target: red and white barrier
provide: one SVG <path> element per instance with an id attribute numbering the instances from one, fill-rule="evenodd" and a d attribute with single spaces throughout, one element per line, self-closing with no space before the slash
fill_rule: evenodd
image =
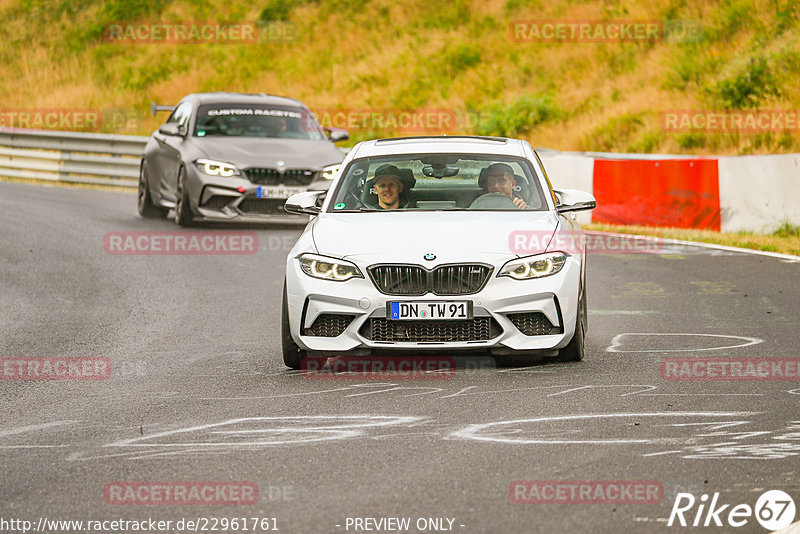
<path id="1" fill-rule="evenodd" d="M 769 233 L 786 221 L 800 225 L 800 154 L 784 155 L 722 157 L 695 157 L 647 155 L 560 153 L 545 150 L 541 157 L 554 188 L 574 188 L 592 193 L 599 204 L 590 217 L 582 215 L 581 222 L 601 222 L 617 224 L 706 229 L 725 232 L 746 231 Z"/>
<path id="2" fill-rule="evenodd" d="M 722 217 L 722 230 L 732 232 L 741 231 L 768 232 L 773 231 L 784 222 L 789 221 L 795 224 L 800 224 L 800 154 L 785 155 L 725 157 L 719 157 L 720 206 Z"/>

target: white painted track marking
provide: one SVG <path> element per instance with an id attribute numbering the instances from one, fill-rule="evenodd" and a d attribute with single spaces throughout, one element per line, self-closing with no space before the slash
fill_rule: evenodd
<path id="1" fill-rule="evenodd" d="M 610 418 L 679 417 L 698 417 L 737 416 L 754 415 L 756 412 L 656 412 L 654 413 L 628 413 L 606 414 L 594 414 L 535 418 L 504 421 L 470 425 L 451 434 L 449 438 L 464 439 L 512 444 L 597 444 L 652 443 L 653 439 L 618 439 L 596 440 L 553 440 L 531 439 L 512 439 L 489 435 L 478 435 L 479 432 L 489 429 L 512 425 L 551 422 L 560 422 L 574 420 L 586 420 Z"/>
<path id="2" fill-rule="evenodd" d="M 759 344 L 763 342 L 763 339 L 743 336 L 714 334 L 696 333 L 654 333 L 624 333 L 618 334 L 612 339 L 611 344 L 606 350 L 606 352 L 619 353 L 651 353 L 655 352 L 659 353 L 670 352 L 693 352 L 719 350 L 738 348 Z M 657 348 L 645 350 L 618 350 L 622 340 L 625 336 L 653 336 L 657 337 L 668 336 L 682 336 L 711 337 L 735 339 L 741 340 L 746 342 L 736 345 L 731 345 L 715 347 L 680 349 L 659 349 Z"/>

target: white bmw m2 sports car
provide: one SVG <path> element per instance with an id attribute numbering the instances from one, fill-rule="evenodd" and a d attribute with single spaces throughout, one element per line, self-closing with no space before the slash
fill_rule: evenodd
<path id="1" fill-rule="evenodd" d="M 595 197 L 582 191 L 553 189 L 538 155 L 527 141 L 488 137 L 449 136 L 382 139 L 359 143 L 345 159 L 328 192 L 302 192 L 287 199 L 286 211 L 313 216 L 288 256 L 282 308 L 282 346 L 285 365 L 299 369 L 306 357 L 360 356 L 412 352 L 419 357 L 436 350 L 451 354 L 483 351 L 502 359 L 552 355 L 565 362 L 582 360 L 587 317 L 584 237 L 573 212 L 595 208 Z"/>

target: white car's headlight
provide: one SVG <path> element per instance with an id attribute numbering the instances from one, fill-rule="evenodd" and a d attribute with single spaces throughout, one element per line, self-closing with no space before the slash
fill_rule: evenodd
<path id="1" fill-rule="evenodd" d="M 297 259 L 300 263 L 302 271 L 312 277 L 328 280 L 339 281 L 345 281 L 356 277 L 363 278 L 363 276 L 355 264 L 347 261 L 309 253 L 300 255 Z"/>
<path id="2" fill-rule="evenodd" d="M 330 165 L 323 168 L 321 174 L 322 177 L 327 180 L 333 180 L 338 172 L 340 167 L 339 163 L 334 165 Z"/>
<path id="3" fill-rule="evenodd" d="M 557 273 L 562 269 L 566 262 L 567 254 L 560 252 L 552 252 L 521 258 L 507 262 L 501 269 L 498 276 L 507 276 L 519 280 L 538 278 L 549 276 Z"/>
<path id="4" fill-rule="evenodd" d="M 199 170 L 205 174 L 213 176 L 219 176 L 223 177 L 238 176 L 241 174 L 238 168 L 234 165 L 229 163 L 205 159 L 198 159 L 195 163 Z"/>

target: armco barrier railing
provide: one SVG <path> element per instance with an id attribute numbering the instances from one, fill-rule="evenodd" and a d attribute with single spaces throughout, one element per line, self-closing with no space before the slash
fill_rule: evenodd
<path id="1" fill-rule="evenodd" d="M 54 131 L 27 130 L 0 128 L 0 176 L 49 180 L 73 183 L 84 183 L 136 187 L 140 161 L 148 137 L 138 136 Z"/>
<path id="2" fill-rule="evenodd" d="M 28 130 L 0 128 L 0 176 L 49 180 L 76 183 L 137 187 L 139 165 L 148 137 L 127 135 L 72 132 L 43 130 Z M 340 147 L 343 153 L 347 153 L 349 148 Z"/>

